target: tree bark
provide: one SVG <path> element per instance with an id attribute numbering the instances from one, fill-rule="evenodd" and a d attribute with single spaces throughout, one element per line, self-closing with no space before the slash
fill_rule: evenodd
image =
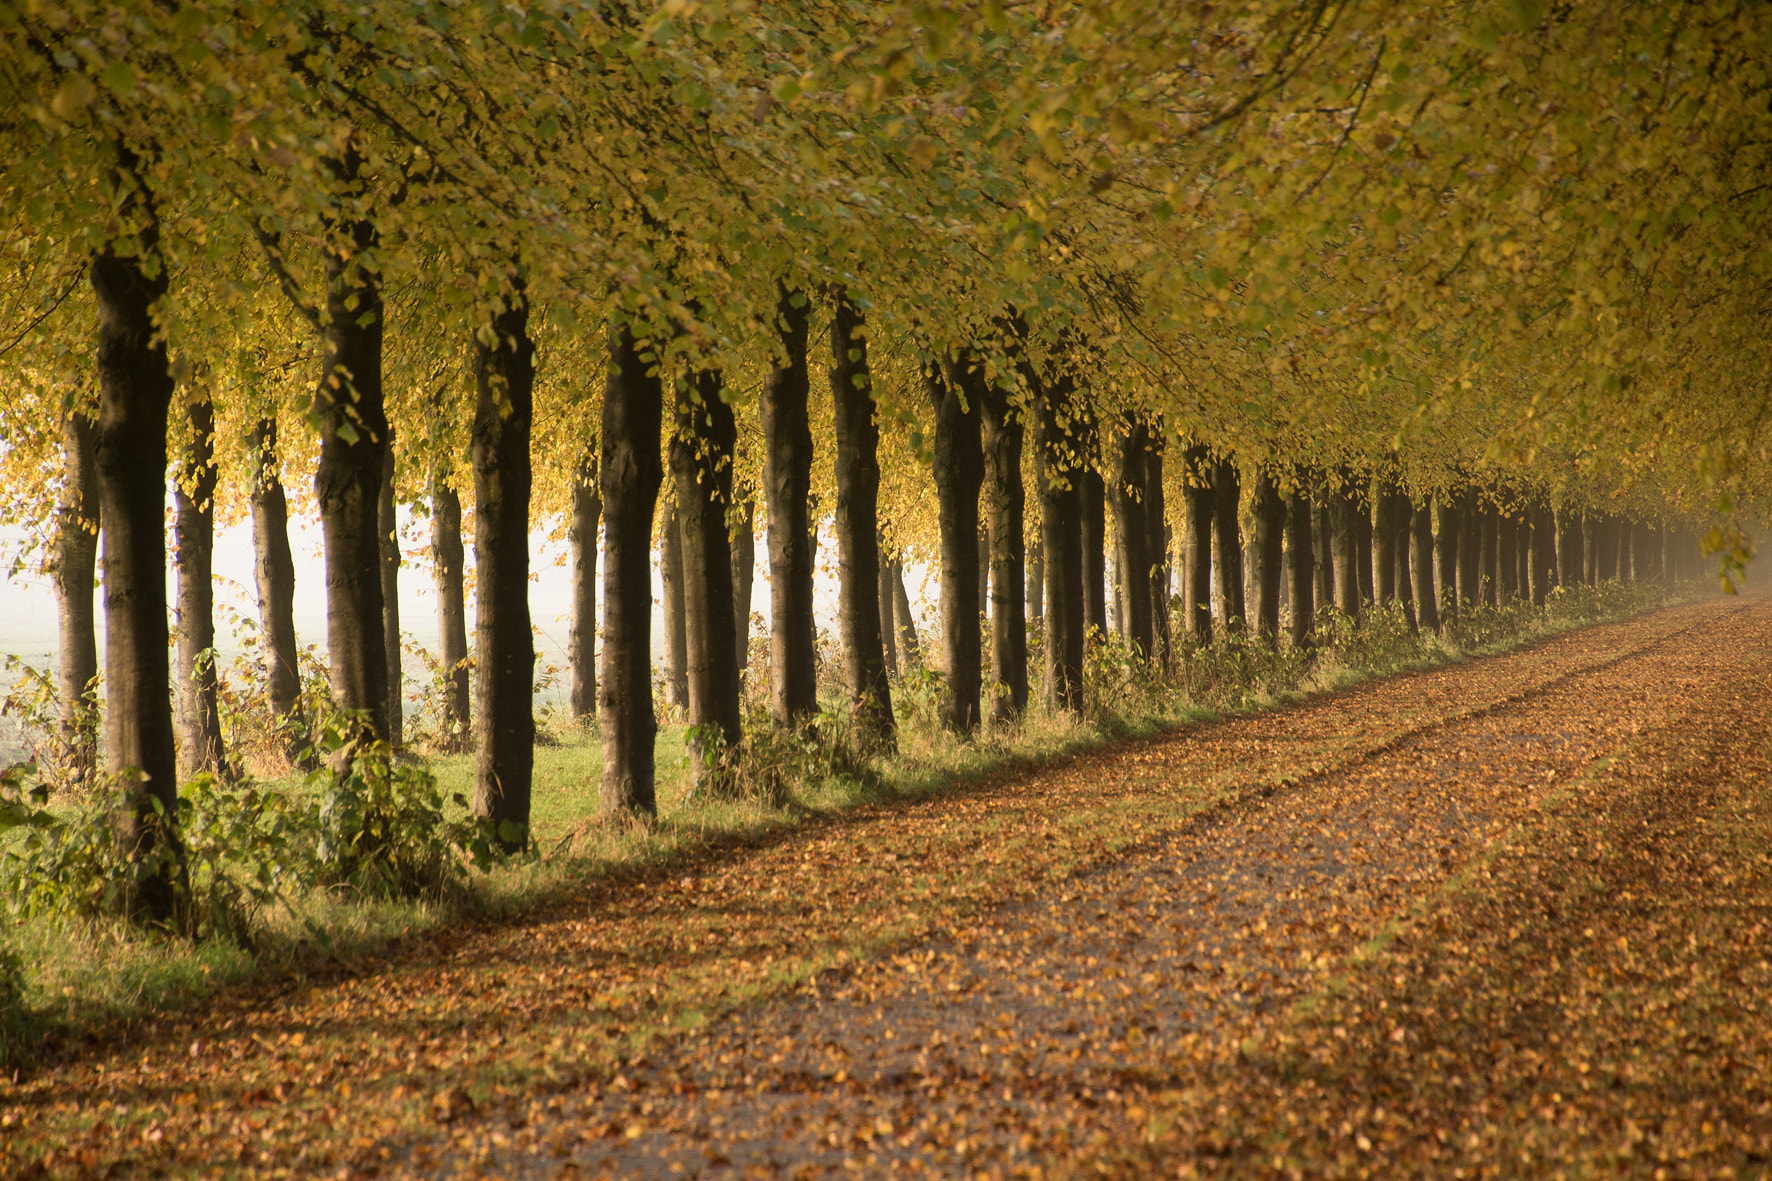
<path id="1" fill-rule="evenodd" d="M 1087 429 L 1088 439 L 1080 485 L 1083 598 L 1086 631 L 1091 628 L 1104 637 L 1107 632 L 1106 597 L 1106 553 L 1105 486 L 1093 455 L 1095 450 L 1092 425 Z"/>
<path id="2" fill-rule="evenodd" d="M 600 808 L 605 815 L 628 812 L 656 815 L 654 745 L 656 729 L 651 680 L 651 546 L 654 511 L 662 478 L 659 439 L 662 422 L 662 391 L 650 345 L 644 355 L 627 325 L 612 324 L 609 329 L 610 361 L 601 424 L 600 475 L 605 521 L 604 564 L 604 618 L 599 704 L 602 753 Z"/>
<path id="3" fill-rule="evenodd" d="M 1319 491 L 1313 502 L 1314 527 L 1313 531 L 1315 568 L 1315 599 L 1318 606 L 1335 606 L 1337 601 L 1337 586 L 1332 540 L 1334 511 L 1332 506 L 1335 496 L 1326 479 L 1318 481 Z"/>
<path id="4" fill-rule="evenodd" d="M 283 734 L 283 750 L 293 765 L 299 765 L 307 746 L 307 722 L 302 711 L 297 637 L 293 621 L 295 570 L 288 534 L 287 495 L 280 477 L 276 419 L 264 417 L 255 424 L 250 440 L 254 467 L 251 497 L 255 557 L 254 570 L 261 639 L 270 709 Z"/>
<path id="5" fill-rule="evenodd" d="M 1543 607 L 1551 590 L 1557 585 L 1557 572 L 1556 529 L 1554 515 L 1548 503 L 1541 500 L 1532 508 L 1532 532 L 1530 552 L 1530 581 L 1532 601 L 1536 607 Z"/>
<path id="6" fill-rule="evenodd" d="M 1126 640 L 1136 659 L 1154 660 L 1151 602 L 1150 555 L 1148 547 L 1146 469 L 1149 453 L 1149 429 L 1142 420 L 1129 419 L 1116 442 L 1117 469 L 1111 487 L 1111 502 L 1115 519 L 1122 617 Z"/>
<path id="7" fill-rule="evenodd" d="M 1171 642 L 1169 536 L 1164 480 L 1164 438 L 1160 419 L 1147 435 L 1144 478 L 1146 542 L 1152 641 L 1156 663 L 1166 671 L 1173 667 L 1173 654 Z"/>
<path id="8" fill-rule="evenodd" d="M 1458 595 L 1461 606 L 1474 606 L 1481 602 L 1481 585 L 1483 542 L 1483 524 L 1480 504 L 1476 490 L 1468 486 L 1459 493 L 1460 522 L 1457 577 Z"/>
<path id="9" fill-rule="evenodd" d="M 1074 402 L 1074 382 L 1069 376 L 1060 376 L 1042 388 L 1039 403 L 1039 447 L 1047 477 L 1040 492 L 1041 534 L 1046 586 L 1045 677 L 1046 705 L 1051 712 L 1080 713 L 1084 704 L 1082 675 L 1087 623 L 1085 606 L 1083 488 L 1086 466 Z"/>
<path id="10" fill-rule="evenodd" d="M 57 597 L 59 633 L 58 688 L 60 697 L 59 772 L 65 782 L 75 786 L 89 782 L 96 767 L 98 717 L 95 703 L 86 696 L 94 687 L 98 672 L 94 594 L 100 523 L 100 493 L 96 453 L 96 424 L 85 412 L 78 408 L 69 410 L 62 423 L 63 484 L 56 512 L 55 546 L 49 570 Z"/>
<path id="11" fill-rule="evenodd" d="M 1309 498 L 1300 487 L 1288 499 L 1284 542 L 1290 557 L 1290 603 L 1291 617 L 1290 640 L 1295 649 L 1310 647 L 1314 623 L 1315 601 L 1314 589 L 1316 578 L 1312 529 L 1312 506 Z"/>
<path id="12" fill-rule="evenodd" d="M 1518 596 L 1518 525 L 1512 513 L 1502 513 L 1497 516 L 1496 546 L 1497 550 L 1497 592 L 1500 603 L 1512 603 Z"/>
<path id="13" fill-rule="evenodd" d="M 892 605 L 898 644 L 902 650 L 906 668 L 919 667 L 921 663 L 918 635 L 904 580 L 904 563 L 900 560 L 894 560 L 890 565 Z"/>
<path id="14" fill-rule="evenodd" d="M 1416 619 L 1420 628 L 1438 632 L 1441 625 L 1439 602 L 1435 579 L 1435 558 L 1431 502 L 1425 496 L 1420 498 L 1412 513 L 1409 552 Z"/>
<path id="15" fill-rule="evenodd" d="M 994 725 L 1008 724 L 1025 712 L 1029 696 L 1025 588 L 1025 492 L 1022 480 L 1023 424 L 1009 403 L 1008 394 L 995 383 L 979 382 L 984 473 L 983 504 L 988 536 L 992 677 L 991 718 Z"/>
<path id="16" fill-rule="evenodd" d="M 599 489 L 596 443 L 590 443 L 579 458 L 574 477 L 571 524 L 569 530 L 573 606 L 568 640 L 570 668 L 569 716 L 576 722 L 595 715 L 597 707 L 596 629 L 597 625 L 597 554 L 602 505 Z"/>
<path id="17" fill-rule="evenodd" d="M 1402 605 L 1406 621 L 1412 633 L 1419 631 L 1419 622 L 1415 607 L 1413 588 L 1414 580 L 1410 565 L 1410 541 L 1412 530 L 1413 505 L 1409 497 L 1399 491 L 1394 494 L 1392 520 L 1393 554 L 1396 582 L 1395 593 Z"/>
<path id="18" fill-rule="evenodd" d="M 388 741 L 397 748 L 403 745 L 403 675 L 398 585 L 401 556 L 398 533 L 395 461 L 393 451 L 394 430 L 390 426 L 378 491 L 377 536 L 382 603 L 385 656 L 388 673 Z"/>
<path id="19" fill-rule="evenodd" d="M 1207 447 L 1196 444 L 1184 450 L 1184 501 L 1186 545 L 1184 564 L 1186 582 L 1184 605 L 1189 622 L 1189 629 L 1196 644 L 1203 646 L 1212 641 L 1212 586 L 1211 549 L 1215 512 L 1212 469 Z"/>
<path id="20" fill-rule="evenodd" d="M 1218 591 L 1222 608 L 1221 613 L 1229 630 L 1240 630 L 1246 618 L 1245 583 L 1240 518 L 1241 487 L 1239 474 L 1234 459 L 1225 456 L 1216 463 L 1213 478 L 1215 557 L 1218 575 Z"/>
<path id="21" fill-rule="evenodd" d="M 809 502 L 812 442 L 808 420 L 809 381 L 806 355 L 811 305 L 802 293 L 781 287 L 777 307 L 777 331 L 786 362 L 768 369 L 762 387 L 761 412 L 765 449 L 764 477 L 768 511 L 768 543 L 772 615 L 771 644 L 773 709 L 778 725 L 799 727 L 817 711 L 814 600 L 814 542 Z"/>
<path id="22" fill-rule="evenodd" d="M 444 753 L 461 753 L 471 747 L 470 678 L 465 612 L 465 554 L 461 528 L 462 509 L 459 495 L 444 472 L 434 472 L 431 484 L 431 545 L 439 638 L 439 663 L 442 677 L 439 725 L 439 746 Z"/>
<path id="23" fill-rule="evenodd" d="M 735 632 L 738 666 L 742 677 L 749 664 L 750 633 L 756 560 L 755 545 L 755 522 L 756 508 L 754 490 L 748 487 L 740 488 L 735 485 L 736 509 L 731 526 L 731 542 L 733 569 Z"/>
<path id="24" fill-rule="evenodd" d="M 328 648 L 333 696 L 337 706 L 365 717 L 369 736 L 384 741 L 390 738 L 388 710 L 390 671 L 388 666 L 378 537 L 379 495 L 389 434 L 383 399 L 382 366 L 384 322 L 380 277 L 363 265 L 376 246 L 377 235 L 371 222 L 357 221 L 342 227 L 325 253 L 327 313 L 323 330 L 324 371 L 313 402 L 321 438 L 314 486 L 324 537 L 328 623 Z M 343 183 L 354 183 L 360 159 L 352 148 L 334 168 Z"/>
<path id="25" fill-rule="evenodd" d="M 1481 569 L 1479 577 L 1482 600 L 1486 606 L 1495 607 L 1499 605 L 1499 514 L 1495 506 L 1485 497 L 1477 501 L 1477 515 L 1482 524 L 1481 545 Z"/>
<path id="26" fill-rule="evenodd" d="M 1380 605 L 1388 604 L 1397 598 L 1397 529 L 1396 524 L 1397 494 L 1393 483 L 1389 478 L 1381 477 L 1374 481 L 1371 516 L 1374 599 Z"/>
<path id="27" fill-rule="evenodd" d="M 532 473 L 530 449 L 535 368 L 533 343 L 529 335 L 526 295 L 520 279 L 492 323 L 494 341 L 476 343 L 476 397 L 471 450 L 475 478 L 476 644 L 476 784 L 472 813 L 491 827 L 493 837 L 509 852 L 528 846 L 535 732 L 533 706 L 535 658 L 528 595 L 528 539 Z"/>
<path id="28" fill-rule="evenodd" d="M 1264 466 L 1258 471 L 1253 491 L 1255 576 L 1257 608 L 1256 612 L 1257 632 L 1262 641 L 1272 647 L 1278 644 L 1284 534 L 1288 515 L 1286 502 L 1269 470 Z"/>
<path id="29" fill-rule="evenodd" d="M 1595 522 L 1596 556 L 1596 584 L 1617 579 L 1618 555 L 1617 537 L 1618 531 L 1616 518 L 1606 514 L 1600 514 Z"/>
<path id="30" fill-rule="evenodd" d="M 741 742 L 741 678 L 738 665 L 730 532 L 727 516 L 733 493 L 732 469 L 737 433 L 733 411 L 725 399 L 723 377 L 718 371 L 700 370 L 678 395 L 669 455 L 677 493 L 677 513 L 681 542 L 681 586 L 683 591 L 690 762 L 696 785 L 719 791 L 726 791 L 732 759 Z"/>
<path id="31" fill-rule="evenodd" d="M 1442 492 L 1436 499 L 1438 523 L 1435 541 L 1435 564 L 1439 581 L 1435 589 L 1441 619 L 1447 623 L 1456 618 L 1459 607 L 1458 584 L 1458 562 L 1460 550 L 1461 519 L 1456 495 Z"/>
<path id="32" fill-rule="evenodd" d="M 836 449 L 836 528 L 839 572 L 839 628 L 843 647 L 852 723 L 858 733 L 871 741 L 891 736 L 895 729 L 881 616 L 878 534 L 879 437 L 863 316 L 841 290 L 835 296 L 831 325 L 832 365 L 830 372 Z"/>
<path id="33" fill-rule="evenodd" d="M 175 563 L 177 572 L 178 660 L 176 683 L 179 700 L 181 774 L 188 776 L 203 772 L 224 776 L 228 772 L 221 727 L 213 602 L 214 502 L 218 473 L 214 458 L 214 407 L 207 394 L 196 394 L 187 402 L 185 447 L 174 489 L 176 532 Z"/>
<path id="34" fill-rule="evenodd" d="M 1576 586 L 1585 582 L 1585 568 L 1582 539 L 1582 522 L 1579 514 L 1569 507 L 1556 509 L 1554 516 L 1559 584 L 1563 586 Z"/>
<path id="35" fill-rule="evenodd" d="M 121 850 L 141 860 L 143 868 L 124 903 L 129 914 L 164 923 L 173 917 L 183 875 L 183 855 L 176 828 L 176 757 L 170 697 L 164 517 L 167 421 L 174 385 L 163 340 L 157 337 L 151 309 L 167 292 L 166 270 L 157 257 L 158 229 L 131 155 L 120 148 L 120 217 L 138 222 L 136 249 L 120 255 L 110 244 L 96 253 L 89 268 L 99 313 L 96 361 L 100 399 L 95 448 L 103 545 L 103 585 L 106 626 L 106 765 L 122 792 L 114 822 Z M 151 276 L 143 270 L 144 258 L 154 268 Z"/>
<path id="36" fill-rule="evenodd" d="M 1374 525 L 1370 502 L 1370 480 L 1352 479 L 1347 486 L 1352 500 L 1349 520 L 1354 536 L 1359 601 L 1362 608 L 1376 603 L 1376 588 L 1374 578 Z"/>
<path id="37" fill-rule="evenodd" d="M 665 665 L 662 679 L 665 704 L 679 710 L 686 709 L 688 701 L 686 603 L 684 588 L 682 537 L 677 505 L 674 501 L 666 501 L 661 507 L 658 524 L 658 541 L 660 568 L 662 623 L 665 635 Z"/>
<path id="38" fill-rule="evenodd" d="M 891 563 L 883 547 L 876 541 L 876 574 L 877 584 L 876 599 L 885 665 L 890 677 L 900 676 L 900 666 L 898 658 L 896 629 L 893 619 L 893 603 Z"/>
<path id="39" fill-rule="evenodd" d="M 964 735 L 977 729 L 980 719 L 981 643 L 979 620 L 980 575 L 977 551 L 979 498 L 984 472 L 980 424 L 983 378 L 980 360 L 969 353 L 940 367 L 931 364 L 924 371 L 924 389 L 935 419 L 933 469 L 941 542 L 941 623 L 948 696 L 944 708 L 946 725 Z"/>
<path id="40" fill-rule="evenodd" d="M 1330 538 L 1335 581 L 1336 607 L 1350 617 L 1359 615 L 1362 605 L 1358 518 L 1361 513 L 1356 488 L 1350 473 L 1343 471 L 1337 477 L 1331 493 L 1331 531 Z"/>

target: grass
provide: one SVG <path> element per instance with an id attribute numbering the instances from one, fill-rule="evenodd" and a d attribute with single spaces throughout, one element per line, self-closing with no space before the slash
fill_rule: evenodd
<path id="1" fill-rule="evenodd" d="M 1009 767 L 1026 767 L 1228 712 L 1270 708 L 1367 679 L 1495 652 L 1572 627 L 1633 614 L 1669 600 L 1661 589 L 1617 585 L 1560 596 L 1550 609 L 1477 607 L 1439 637 L 1415 637 L 1397 610 L 1371 612 L 1356 623 L 1327 616 L 1320 623 L 1328 642 L 1314 657 L 1231 635 L 1206 648 L 1181 647 L 1173 675 L 1153 679 L 1114 645 L 1096 649 L 1088 671 L 1088 707 L 1082 720 L 1031 708 L 1020 722 L 963 739 L 934 725 L 937 684 L 929 677 L 904 678 L 895 688 L 901 731 L 896 752 L 863 758 L 845 749 L 839 684 L 827 679 L 822 742 L 770 749 L 790 766 L 793 790 L 778 804 L 760 790 L 730 801 L 692 794 L 681 724 L 660 726 L 656 747 L 659 817 L 653 825 L 602 823 L 596 816 L 601 751 L 595 729 L 545 718 L 535 755 L 531 829 L 535 852 L 473 879 L 468 890 L 430 901 L 364 901 L 314 891 L 263 917 L 251 950 L 221 939 L 197 943 L 145 934 L 114 921 L 77 921 L 60 917 L 12 918 L 8 943 L 24 967 L 9 978 L 0 961 L 0 1000 L 14 996 L 0 1017 L 10 1024 L 15 1054 L 46 1035 L 61 1039 L 193 1008 L 221 987 L 285 984 L 328 962 L 370 960 L 394 941 L 472 917 L 496 919 L 516 915 L 589 875 L 663 863 L 714 837 L 779 831 L 812 816 L 877 801 L 929 795 Z M 469 755 L 428 759 L 442 788 L 471 797 L 475 764 Z M 286 791 L 300 790 L 299 775 L 267 780 Z"/>

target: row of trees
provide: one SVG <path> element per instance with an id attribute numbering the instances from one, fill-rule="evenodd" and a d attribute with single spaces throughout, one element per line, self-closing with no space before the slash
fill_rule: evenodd
<path id="1" fill-rule="evenodd" d="M 400 737 L 394 510 L 404 500 L 430 512 L 456 727 L 466 728 L 463 501 L 473 504 L 475 811 L 523 844 L 534 742 L 527 541 L 533 523 L 553 520 L 575 543 L 574 709 L 596 702 L 604 747 L 602 802 L 609 811 L 654 809 L 649 572 L 661 489 L 671 488 L 665 564 L 681 573 L 687 709 L 710 776 L 735 746 L 752 525 L 767 526 L 775 721 L 798 727 L 814 712 L 813 523 L 829 509 L 838 541 L 846 679 L 859 726 L 891 734 L 880 553 L 937 561 L 947 724 L 962 731 L 1026 708 L 1026 539 L 1037 532 L 1049 701 L 1076 709 L 1085 629 L 1105 624 L 1108 519 L 1125 636 L 1149 660 L 1171 660 L 1166 568 L 1172 488 L 1183 518 L 1186 631 L 1205 639 L 1209 584 L 1240 594 L 1247 499 L 1257 604 L 1221 612 L 1277 632 L 1280 554 L 1327 548 L 1327 561 L 1291 563 L 1294 628 L 1312 601 L 1385 600 L 1406 574 L 1419 617 L 1483 584 L 1543 591 L 1553 533 L 1562 579 L 1589 549 L 1616 569 L 1615 519 L 1645 522 L 1683 564 L 1693 523 L 1760 497 L 1761 252 L 1766 111 L 1758 10 L 1545 12 L 1516 5 L 1155 12 L 1128 2 L 1034 9 L 620 4 L 287 6 L 258 15 L 201 3 L 76 5 L 4 15 L 6 277 L 11 514 L 56 526 L 69 691 L 97 664 L 78 600 L 104 534 L 105 759 L 126 787 L 125 845 L 163 840 L 176 778 L 161 495 L 171 465 L 176 484 L 184 750 L 191 765 L 221 765 L 212 673 L 198 672 L 210 648 L 207 541 L 218 512 L 253 514 L 273 708 L 296 709 L 287 526 L 292 497 L 324 527 L 331 693 L 374 740 Z M 605 569 L 600 605 L 585 571 L 600 527 Z M 991 664 L 987 693 L 978 620 L 990 587 Z M 593 687 L 590 623 L 601 610 L 603 645 Z"/>

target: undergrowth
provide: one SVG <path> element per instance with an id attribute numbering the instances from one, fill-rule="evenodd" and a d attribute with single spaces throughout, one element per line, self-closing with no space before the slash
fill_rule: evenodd
<path id="1" fill-rule="evenodd" d="M 322 768 L 302 777 L 269 741 L 252 754 L 283 775 L 229 785 L 201 776 L 180 790 L 180 829 L 187 834 L 192 889 L 176 930 L 144 930 L 117 917 L 105 888 L 132 867 L 118 864 L 97 792 L 53 805 L 16 769 L 0 807 L 0 887 L 13 906 L 10 938 L 0 938 L 0 1062 L 27 1062 L 44 1037 L 189 1007 L 225 984 L 310 972 L 321 964 L 372 957 L 400 938 L 468 920 L 507 917 L 557 896 L 587 876 L 667 862 L 715 838 L 777 830 L 820 812 L 938 792 L 1008 767 L 1030 767 L 1129 736 L 1147 735 L 1226 712 L 1265 708 L 1362 680 L 1500 650 L 1570 627 L 1628 616 L 1676 598 L 1662 587 L 1616 584 L 1558 590 L 1545 606 L 1466 607 L 1437 634 L 1414 632 L 1400 606 L 1371 610 L 1354 620 L 1327 610 L 1316 621 L 1317 646 L 1307 651 L 1222 627 L 1211 645 L 1177 640 L 1166 671 L 1135 658 L 1121 643 L 1095 635 L 1087 650 L 1082 718 L 1054 715 L 1035 702 L 1019 721 L 963 738 L 940 726 L 945 677 L 927 666 L 907 666 L 893 682 L 896 746 L 858 735 L 848 717 L 839 676 L 822 675 L 823 710 L 809 726 L 785 731 L 767 721 L 767 659 L 755 651 L 746 680 L 746 735 L 717 791 L 697 790 L 681 725 L 661 727 L 657 750 L 659 814 L 656 823 L 607 823 L 596 816 L 600 744 L 594 727 L 546 717 L 547 742 L 537 742 L 530 852 L 508 860 L 494 856 L 492 838 L 467 817 L 473 756 L 446 754 L 421 763 L 378 749 L 345 752 L 338 736 L 314 761 Z M 833 655 L 821 652 L 821 670 L 841 667 Z"/>

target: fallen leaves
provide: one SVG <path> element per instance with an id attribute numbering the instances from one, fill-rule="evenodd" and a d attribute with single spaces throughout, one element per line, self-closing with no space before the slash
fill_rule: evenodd
<path id="1" fill-rule="evenodd" d="M 1452 1128 L 1388 1093 L 1431 1075 L 1449 1111 L 1481 1101 L 1485 1069 L 1551 1070 L 1544 1037 L 1570 1015 L 1541 997 L 1534 1038 L 1511 1032 L 1508 998 L 1549 970 L 1572 996 L 1654 985 L 1655 1012 L 1689 1031 L 1693 1004 L 1735 990 L 1689 947 L 1680 968 L 1637 928 L 1596 921 L 1583 876 L 1643 850 L 1641 831 L 1594 824 L 1597 786 L 1625 772 L 1593 769 L 1632 742 L 1645 748 L 1688 709 L 1700 731 L 1712 688 L 1753 676 L 1762 617 L 1694 607 L 1562 637 L 1506 657 L 1363 686 L 1283 711 L 1224 721 L 917 802 L 863 808 L 760 839 L 723 842 L 657 870 L 608 876 L 507 927 L 478 926 L 405 951 L 373 973 L 224 996 L 208 1017 L 65 1054 L 34 1077 L 0 1088 L 1 1165 L 77 1173 L 143 1167 L 145 1142 L 159 1167 L 262 1173 L 336 1171 L 554 1170 L 562 1160 L 596 1171 L 778 1159 L 812 1169 L 1105 1167 L 1137 1174 L 1159 1157 L 1167 1173 L 1194 1159 L 1259 1173 L 1277 1157 L 1335 1172 L 1344 1160 L 1440 1160 L 1409 1153 L 1502 1135 L 1496 1112 Z M 1667 1043 L 1687 1055 L 1727 1055 L 1739 1078 L 1759 1079 L 1751 1014 L 1707 1010 L 1706 1035 Z M 1586 1044 L 1570 1078 L 1635 1077 L 1626 1044 Z M 1756 877 L 1716 850 L 1693 870 L 1717 894 Z M 1512 859 L 1558 824 L 1579 835 L 1562 858 Z M 1500 897 L 1531 867 L 1522 907 L 1432 901 Z M 1674 898 L 1666 887 L 1634 882 L 1635 907 Z M 1566 1118 L 1579 1085 L 1558 1083 L 1563 1100 L 1531 1099 Z M 1723 970 L 1764 987 L 1752 964 L 1723 957 Z M 1664 919 L 1668 932 L 1693 932 L 1711 949 L 1720 933 Z M 1552 949 L 1540 941 L 1547 926 L 1571 935 Z M 100 1103 L 129 1114 L 96 1119 Z"/>

